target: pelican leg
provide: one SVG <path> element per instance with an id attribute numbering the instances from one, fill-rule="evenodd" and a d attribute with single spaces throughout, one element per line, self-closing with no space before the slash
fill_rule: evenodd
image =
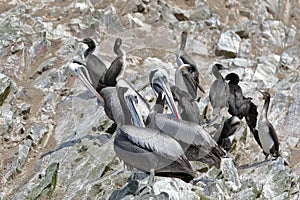
<path id="1" fill-rule="evenodd" d="M 268 154 L 264 152 L 263 152 L 265 156 L 265 160 L 268 160 L 269 154 Z"/>
<path id="2" fill-rule="evenodd" d="M 138 194 L 140 198 L 141 197 L 147 194 L 151 194 L 150 195 L 154 193 L 153 188 L 154 173 L 154 169 L 151 169 L 150 171 L 149 180 L 148 178 L 148 183 L 146 184 L 141 184 L 138 190 Z"/>

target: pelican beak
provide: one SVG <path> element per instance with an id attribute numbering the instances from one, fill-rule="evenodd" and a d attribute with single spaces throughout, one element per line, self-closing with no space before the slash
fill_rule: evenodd
<path id="1" fill-rule="evenodd" d="M 201 92 L 205 94 L 205 91 L 201 85 L 200 85 L 196 82 L 195 81 L 196 86 L 200 89 Z M 193 79 L 192 79 L 193 81 L 195 80 Z"/>
<path id="2" fill-rule="evenodd" d="M 177 118 L 180 119 L 180 115 L 179 114 L 176 106 L 175 103 L 174 99 L 169 86 L 168 86 L 166 81 L 162 78 L 157 78 L 157 84 L 159 88 L 155 87 L 154 89 L 157 93 L 162 92 L 165 97 L 166 100 L 168 105 L 171 110 L 172 114 Z"/>
<path id="3" fill-rule="evenodd" d="M 125 100 L 130 111 L 131 117 L 133 121 L 134 126 L 145 127 L 142 117 L 137 107 L 138 101 L 137 96 L 131 95 L 127 95 L 129 96 L 126 96 Z"/>
<path id="4" fill-rule="evenodd" d="M 181 73 L 183 74 L 181 75 L 185 77 L 187 82 L 194 88 L 197 89 L 194 87 L 197 87 L 201 92 L 205 94 L 205 91 L 202 86 L 201 86 L 196 82 L 192 76 L 192 74 L 188 72 L 188 68 L 186 68 L 191 66 L 187 64 L 183 64 L 182 66 L 183 68 Z"/>
<path id="5" fill-rule="evenodd" d="M 71 63 L 68 68 L 68 71 L 74 76 L 78 77 L 87 88 L 98 98 L 100 102 L 105 103 L 104 99 L 103 98 L 93 87 L 82 71 L 81 68 L 83 69 L 87 69 L 84 66 L 77 63 Z"/>

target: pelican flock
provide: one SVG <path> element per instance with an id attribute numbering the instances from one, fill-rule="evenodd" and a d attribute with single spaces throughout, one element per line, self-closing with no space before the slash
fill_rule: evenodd
<path id="1" fill-rule="evenodd" d="M 116 154 L 125 164 L 144 172 L 150 174 L 148 183 L 151 187 L 155 175 L 179 178 L 186 182 L 190 182 L 196 178 L 197 174 L 190 163 L 190 161 L 202 162 L 220 169 L 222 159 L 230 156 L 231 143 L 229 138 L 238 130 L 244 118 L 258 144 L 266 156 L 270 155 L 276 157 L 280 156 L 279 149 L 279 142 L 274 128 L 268 119 L 267 114 L 270 102 L 270 94 L 266 92 L 261 92 L 265 101 L 257 128 L 257 106 L 252 101 L 252 97 L 244 97 L 241 88 L 238 84 L 240 80 L 236 73 L 228 73 L 224 78 L 221 70 L 226 69 L 221 63 L 212 64 L 212 72 L 216 79 L 211 85 L 208 96 L 214 115 L 221 116 L 220 109 L 228 109 L 226 119 L 219 130 L 219 138 L 213 138 L 205 128 L 211 124 L 204 120 L 205 116 L 200 111 L 197 100 L 199 89 L 204 95 L 206 92 L 199 82 L 199 69 L 191 57 L 185 51 L 188 33 L 184 31 L 181 35 L 181 43 L 175 55 L 177 66 L 174 79 L 175 83 L 170 81 L 168 72 L 162 68 L 152 69 L 149 75 L 149 84 L 156 98 L 154 105 L 150 104 L 133 86 L 125 77 L 126 65 L 126 53 L 121 49 L 122 39 L 116 38 L 113 50 L 116 56 L 107 69 L 102 60 L 93 54 L 96 48 L 96 44 L 90 37 L 79 41 L 89 46 L 84 53 L 84 62 L 72 60 L 68 68 L 72 75 L 79 78 L 86 87 L 97 97 L 104 109 L 106 114 L 117 126 L 114 136 L 114 149 Z"/>

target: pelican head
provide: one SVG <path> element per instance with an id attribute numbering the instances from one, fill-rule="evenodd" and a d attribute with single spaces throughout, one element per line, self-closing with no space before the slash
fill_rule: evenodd
<path id="1" fill-rule="evenodd" d="M 158 96 L 159 93 L 161 93 L 163 98 L 167 101 L 168 105 L 171 110 L 173 115 L 177 118 L 180 118 L 178 111 L 175 104 L 173 96 L 170 89 L 168 77 L 168 73 L 163 69 L 156 69 L 151 71 L 149 76 L 150 82 L 150 84 L 156 96 Z"/>
<path id="2" fill-rule="evenodd" d="M 100 100 L 100 102 L 104 103 L 105 102 L 103 98 L 95 89 L 91 84 L 91 80 L 89 76 L 89 74 L 84 64 L 75 61 L 71 63 L 70 63 L 67 69 L 73 76 L 79 78 L 86 87 Z"/>

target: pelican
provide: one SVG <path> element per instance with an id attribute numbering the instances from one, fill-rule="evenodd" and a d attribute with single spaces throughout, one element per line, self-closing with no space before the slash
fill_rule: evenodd
<path id="1" fill-rule="evenodd" d="M 142 118 L 138 111 L 138 97 L 127 88 L 122 87 L 118 87 L 118 93 L 123 111 L 127 117 L 126 121 L 128 124 L 132 123 L 133 125 L 122 125 L 118 131 L 114 141 L 114 149 L 118 157 L 128 165 L 147 173 L 150 173 L 149 181 L 148 184 L 151 185 L 154 177 L 154 175 L 174 177 L 180 178 L 186 182 L 190 182 L 195 177 L 195 173 L 186 157 L 182 148 L 178 142 L 171 137 L 162 133 L 162 132 L 156 129 L 146 128 Z"/>
<path id="2" fill-rule="evenodd" d="M 174 117 L 179 118 L 180 118 L 177 108 L 174 101 L 173 96 L 170 89 L 167 71 L 163 69 L 155 69 L 150 72 L 149 78 L 150 84 L 156 96 L 157 96 L 161 93 L 162 94 L 162 98 L 166 100 L 168 105 L 171 110 Z"/>
<path id="3" fill-rule="evenodd" d="M 194 122 L 198 124 L 201 122 L 201 116 L 199 108 L 195 100 L 188 94 L 184 91 L 179 89 L 177 86 L 172 86 L 171 89 L 174 99 L 174 100 L 178 102 L 178 111 L 181 118 L 182 119 L 186 121 Z"/>
<path id="4" fill-rule="evenodd" d="M 147 127 L 151 127 L 159 130 L 165 134 L 170 136 L 180 143 L 180 144 L 185 151 L 187 156 L 188 160 L 193 161 L 200 161 L 212 165 L 216 166 L 218 168 L 220 167 L 221 159 L 227 155 L 222 149 L 208 133 L 198 124 L 170 117 L 170 116 L 157 113 L 150 113 L 149 118 L 151 123 L 148 124 Z"/>
<path id="5" fill-rule="evenodd" d="M 224 79 L 222 75 L 219 71 L 220 70 L 225 69 L 223 65 L 217 63 L 213 65 L 212 70 L 213 73 L 216 78 L 216 79 L 211 86 L 209 93 L 209 99 L 213 108 L 213 113 L 215 114 L 219 113 L 222 108 L 227 107 L 228 107 L 228 102 L 230 95 L 230 89 L 228 84 Z"/>
<path id="6" fill-rule="evenodd" d="M 259 140 L 260 140 L 263 151 L 266 156 L 266 160 L 267 159 L 269 155 L 276 157 L 280 156 L 279 149 L 279 143 L 277 135 L 275 130 L 273 126 L 268 119 L 267 113 L 269 108 L 270 101 L 271 95 L 267 92 L 258 91 L 263 95 L 263 99 L 265 100 L 262 112 L 261 113 L 258 123 L 258 130 Z"/>
<path id="7" fill-rule="evenodd" d="M 74 76 L 79 78 L 82 82 L 100 101 L 103 104 L 106 115 L 112 120 L 119 126 L 124 123 L 126 117 L 122 111 L 121 113 L 121 104 L 119 100 L 117 91 L 117 87 L 125 87 L 129 90 L 136 95 L 139 100 L 140 103 L 138 105 L 140 110 L 142 110 L 141 114 L 142 114 L 143 119 L 146 120 L 149 114 L 150 110 L 150 108 L 147 102 L 141 96 L 133 87 L 133 86 L 124 79 L 123 78 L 119 78 L 118 83 L 117 81 L 116 87 L 108 87 L 102 88 L 98 93 L 92 86 L 85 73 L 83 73 L 83 70 L 87 70 L 86 69 L 83 64 L 74 63 L 70 63 L 68 69 L 71 73 Z M 89 75 L 88 72 L 87 75 Z"/>
<path id="8" fill-rule="evenodd" d="M 183 30 L 181 37 L 181 43 L 179 48 L 176 53 L 176 60 L 178 67 L 175 74 L 175 83 L 180 89 L 185 91 L 192 96 L 192 98 L 196 99 L 197 95 L 197 87 L 204 93 L 205 93 L 204 89 L 199 85 L 199 73 L 198 68 L 192 58 L 186 53 L 184 49 L 185 49 L 187 38 L 187 32 Z"/>

